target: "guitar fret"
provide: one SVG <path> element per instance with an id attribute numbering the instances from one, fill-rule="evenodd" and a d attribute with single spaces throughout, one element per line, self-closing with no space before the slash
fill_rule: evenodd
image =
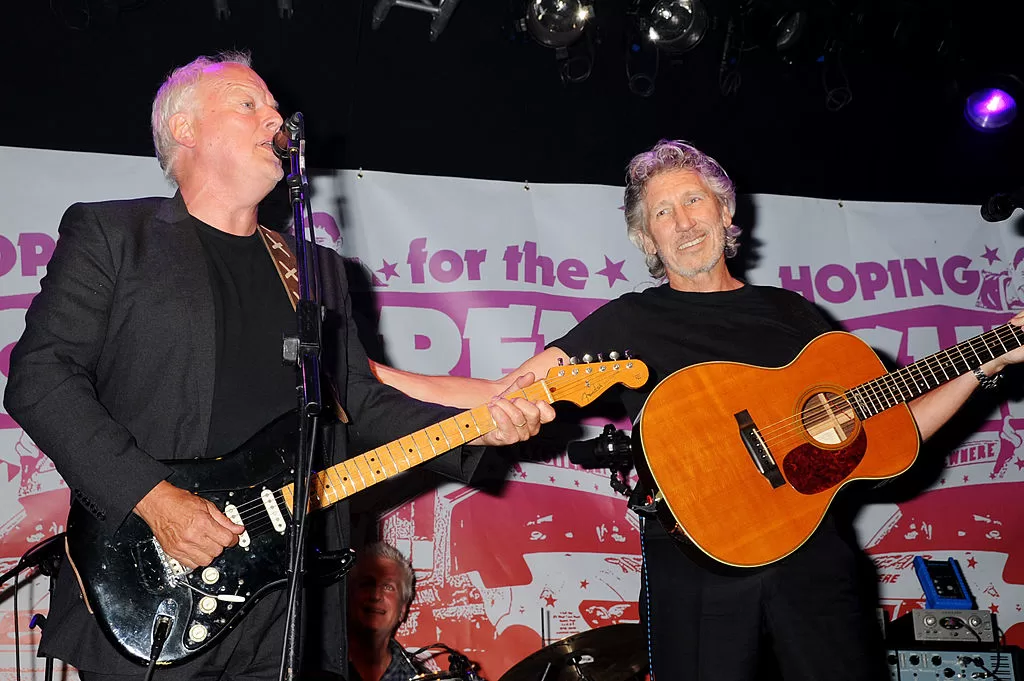
<path id="1" fill-rule="evenodd" d="M 364 489 L 368 486 L 364 477 L 356 462 L 356 459 L 349 459 L 342 463 L 349 477 L 355 486 L 356 478 L 352 474 L 352 467 L 354 466 L 359 479 L 362 485 L 356 487 L 357 490 Z"/>
<path id="2" fill-rule="evenodd" d="M 398 449 L 398 442 L 392 442 L 385 445 L 385 446 L 392 458 L 396 462 L 396 466 L 400 472 L 409 469 L 414 465 L 407 455 L 404 450 Z"/>
<path id="3" fill-rule="evenodd" d="M 398 440 L 398 443 L 403 447 L 403 452 L 408 460 L 410 454 L 414 455 L 418 459 L 418 463 L 422 463 L 424 460 L 422 454 L 417 445 L 412 437 L 406 436 Z"/>
<path id="4" fill-rule="evenodd" d="M 389 459 L 394 470 L 394 475 L 396 475 L 402 471 L 394 457 L 389 446 L 386 445 L 376 448 L 375 452 L 382 463 L 386 461 L 385 456 Z"/>
<path id="5" fill-rule="evenodd" d="M 435 450 L 433 444 L 424 431 L 420 430 L 412 434 L 411 437 L 416 444 L 417 448 L 421 453 L 429 449 L 430 451 L 428 458 L 434 458 L 440 453 Z"/>
<path id="6" fill-rule="evenodd" d="M 459 444 L 463 444 L 468 441 L 458 423 L 456 418 L 450 418 L 443 421 L 439 424 L 445 435 L 446 440 L 457 440 Z"/>
<path id="7" fill-rule="evenodd" d="M 438 424 L 434 424 L 423 429 L 423 431 L 432 443 L 436 443 L 436 445 L 432 444 L 435 454 L 439 454 L 452 451 L 452 444 L 444 433 L 444 429 Z"/>

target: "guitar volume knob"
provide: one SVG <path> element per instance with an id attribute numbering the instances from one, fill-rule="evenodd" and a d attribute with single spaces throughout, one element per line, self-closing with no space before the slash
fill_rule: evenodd
<path id="1" fill-rule="evenodd" d="M 220 573 L 216 568 L 208 567 L 202 571 L 201 577 L 203 582 L 209 585 L 215 584 L 220 579 Z"/>
<path id="2" fill-rule="evenodd" d="M 208 630 L 206 626 L 200 623 L 194 623 L 189 629 L 188 634 L 189 640 L 195 643 L 199 643 L 205 640 L 208 635 Z"/>
<path id="3" fill-rule="evenodd" d="M 217 602 L 216 598 L 209 596 L 203 596 L 199 602 L 198 607 L 201 612 L 208 614 L 214 612 L 217 606 Z"/>

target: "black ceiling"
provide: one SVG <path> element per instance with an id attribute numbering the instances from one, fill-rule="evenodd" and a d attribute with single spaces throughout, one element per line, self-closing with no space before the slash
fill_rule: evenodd
<path id="1" fill-rule="evenodd" d="M 309 165 L 529 181 L 620 184 L 628 157 L 663 137 L 686 137 L 719 158 L 744 191 L 854 199 L 978 203 L 993 192 L 1014 189 L 1024 183 L 1024 119 L 1000 134 L 978 134 L 962 120 L 962 97 L 975 76 L 1006 71 L 1024 76 L 1018 1 L 977 0 L 963 5 L 946 0 L 815 0 L 811 5 L 835 18 L 827 33 L 842 46 L 842 67 L 834 59 L 783 66 L 767 49 L 744 51 L 735 70 L 741 79 L 738 91 L 724 95 L 719 81 L 728 16 L 739 1 L 719 0 L 708 6 L 715 17 L 713 32 L 695 50 L 676 59 L 661 58 L 654 95 L 641 98 L 627 88 L 626 0 L 594 0 L 593 70 L 586 82 L 564 84 L 559 77 L 554 52 L 515 33 L 511 0 L 462 0 L 436 43 L 428 39 L 428 14 L 395 6 L 379 30 L 370 30 L 374 0 L 293 0 L 294 16 L 281 20 L 276 0 L 228 0 L 230 19 L 217 19 L 213 0 L 22 0 L 18 6 L 6 2 L 5 87 L 0 102 L 0 144 L 6 145 L 149 155 L 148 107 L 156 87 L 171 67 L 223 48 L 247 48 L 285 111 L 302 110 L 307 120 Z M 853 100 L 839 111 L 828 111 L 825 90 L 848 82 Z M 908 43 L 891 40 L 896 25 Z"/>

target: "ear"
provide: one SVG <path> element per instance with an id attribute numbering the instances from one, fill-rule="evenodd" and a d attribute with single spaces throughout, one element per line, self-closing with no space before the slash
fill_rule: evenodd
<path id="1" fill-rule="evenodd" d="M 168 127 L 171 134 L 177 143 L 183 146 L 191 148 L 196 145 L 195 133 L 191 118 L 186 114 L 182 112 L 177 112 L 168 119 Z"/>
<path id="2" fill-rule="evenodd" d="M 652 256 L 657 255 L 657 247 L 653 240 L 646 231 L 641 231 L 640 236 L 643 244 L 642 249 L 645 255 Z"/>

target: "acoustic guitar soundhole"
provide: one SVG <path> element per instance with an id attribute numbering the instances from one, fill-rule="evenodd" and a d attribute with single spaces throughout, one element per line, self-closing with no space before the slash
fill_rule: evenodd
<path id="1" fill-rule="evenodd" d="M 850 437 L 856 429 L 857 419 L 851 404 L 843 396 L 832 393 L 817 393 L 805 402 L 804 408 L 801 414 L 802 423 L 805 430 L 812 439 L 826 446 L 839 446 Z"/>
<path id="2" fill-rule="evenodd" d="M 862 460 L 866 449 L 866 438 L 863 429 L 858 430 L 858 421 L 851 404 L 842 396 L 834 393 L 822 392 L 814 395 L 805 402 L 801 417 L 801 423 L 810 440 L 798 445 L 785 455 L 782 466 L 786 480 L 796 490 L 804 494 L 815 494 L 836 486 L 849 476 Z"/>

